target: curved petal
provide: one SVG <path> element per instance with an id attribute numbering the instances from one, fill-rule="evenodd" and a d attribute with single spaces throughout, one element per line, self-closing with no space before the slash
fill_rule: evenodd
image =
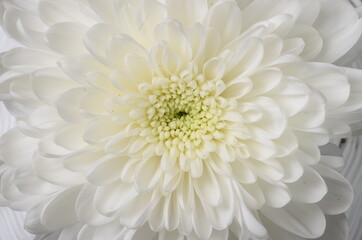
<path id="1" fill-rule="evenodd" d="M 168 10 L 168 16 L 172 18 L 179 19 L 185 27 L 189 26 L 193 23 L 202 20 L 208 9 L 207 0 L 186 0 L 182 1 L 174 0 L 166 0 L 165 3 Z"/>
<path id="2" fill-rule="evenodd" d="M 354 44 L 358 41 L 361 36 L 362 30 L 362 20 L 360 20 L 357 12 L 353 6 L 347 1 L 333 0 L 332 1 L 326 0 L 320 0 L 321 4 L 321 12 L 313 25 L 321 35 L 323 39 L 323 46 L 320 54 L 316 57 L 315 61 L 329 62 L 331 63 L 337 60 L 350 50 Z"/>
<path id="3" fill-rule="evenodd" d="M 276 209 L 271 207 L 265 206 L 260 211 L 270 220 L 284 229 L 298 236 L 306 238 L 316 238 L 322 236 L 325 230 L 326 226 L 326 220 L 324 215 L 321 209 L 317 205 L 296 203 L 292 202 L 280 209 Z"/>

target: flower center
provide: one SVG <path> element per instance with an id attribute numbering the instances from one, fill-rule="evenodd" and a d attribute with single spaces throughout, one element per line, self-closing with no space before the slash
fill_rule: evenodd
<path id="1" fill-rule="evenodd" d="M 188 113 L 184 111 L 181 111 L 177 112 L 175 117 L 177 118 L 181 118 L 187 115 Z"/>
<path id="2" fill-rule="evenodd" d="M 227 100 L 217 95 L 216 86 L 217 81 L 205 81 L 201 75 L 193 79 L 187 78 L 186 79 L 177 77 L 165 78 L 158 77 L 153 79 L 151 84 L 144 84 L 140 87 L 140 91 L 148 98 L 148 106 L 146 109 L 147 124 L 154 139 L 160 140 L 167 149 L 184 153 L 191 156 L 191 151 L 202 146 L 205 141 L 209 141 L 222 136 L 220 131 L 224 126 L 224 122 L 219 120 L 224 111 L 229 105 Z"/>

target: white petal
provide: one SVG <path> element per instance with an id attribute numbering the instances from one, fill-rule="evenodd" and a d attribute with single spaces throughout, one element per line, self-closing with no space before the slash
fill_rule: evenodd
<path id="1" fill-rule="evenodd" d="M 288 14 L 294 17 L 293 21 L 299 16 L 301 5 L 300 1 L 292 0 L 293 1 L 287 0 L 271 0 L 273 1 L 267 0 L 257 0 L 253 2 L 243 10 L 243 18 L 244 20 L 243 25 L 243 29 L 257 22 L 268 19 L 276 15 Z"/>
<path id="2" fill-rule="evenodd" d="M 180 184 L 180 187 L 177 189 L 180 206 L 183 210 L 188 209 L 193 205 L 194 197 L 194 182 L 189 174 L 183 174 L 183 177 Z"/>
<path id="3" fill-rule="evenodd" d="M 253 85 L 252 89 L 248 95 L 249 96 L 254 96 L 261 95 L 268 92 L 276 87 L 280 82 L 282 78 L 282 73 L 279 69 L 275 68 L 266 68 L 251 75 L 250 78 L 252 81 Z"/>
<path id="4" fill-rule="evenodd" d="M 124 60 L 125 64 L 125 68 L 128 74 L 134 81 L 141 82 L 151 82 L 153 75 L 153 73 L 147 60 L 140 56 L 135 54 L 130 54 L 126 56 Z"/>
<path id="5" fill-rule="evenodd" d="M 186 26 L 187 27 L 192 24 L 199 21 L 200 22 L 208 10 L 207 1 L 203 0 L 186 0 L 182 1 L 174 0 L 166 0 L 166 6 L 168 10 L 168 13 L 169 17 L 177 19 L 182 22 L 182 24 Z"/>
<path id="6" fill-rule="evenodd" d="M 254 172 L 248 167 L 244 164 L 242 160 L 237 160 L 231 163 L 231 164 L 233 175 L 235 179 L 242 183 L 251 183 L 255 182 L 257 178 Z"/>
<path id="7" fill-rule="evenodd" d="M 183 28 L 181 24 L 175 20 L 169 20 L 158 25 L 155 30 L 155 35 L 157 39 L 158 40 L 162 41 L 163 40 L 167 42 L 169 46 L 172 51 L 178 54 L 186 61 L 190 60 L 192 56 L 192 51 L 190 43 Z"/>
<path id="8" fill-rule="evenodd" d="M 245 143 L 249 149 L 251 158 L 253 158 L 259 160 L 264 160 L 269 159 L 274 155 L 276 150 L 273 143 L 270 141 L 265 141 L 261 142 L 250 140 L 245 140 Z"/>
<path id="9" fill-rule="evenodd" d="M 102 186 L 113 183 L 115 181 L 120 178 L 120 174 L 122 170 L 123 167 L 127 161 L 127 158 L 120 158 L 122 157 L 114 158 L 109 157 L 111 156 L 107 156 L 99 160 L 100 163 L 96 165 L 91 169 L 89 170 L 87 178 L 90 182 L 97 186 Z"/>
<path id="10" fill-rule="evenodd" d="M 31 88 L 29 78 L 23 78 L 19 77 L 21 78 L 13 78 L 10 84 L 9 89 L 9 93 L 16 98 L 24 100 L 30 103 L 33 102 L 36 98 Z"/>
<path id="11" fill-rule="evenodd" d="M 284 176 L 282 181 L 285 183 L 295 182 L 296 181 L 302 176 L 304 169 L 302 165 L 297 159 L 292 156 L 287 156 L 283 158 L 278 158 L 279 163 L 281 164 L 284 170 Z"/>
<path id="12" fill-rule="evenodd" d="M 46 40 L 50 48 L 55 51 L 64 55 L 76 55 L 86 53 L 86 50 L 83 44 L 83 36 L 87 28 L 83 24 L 68 22 L 63 23 L 58 23 L 51 26 L 46 33 Z"/>
<path id="13" fill-rule="evenodd" d="M 286 130 L 285 130 L 283 134 L 277 139 L 274 140 L 277 150 L 277 156 L 280 157 L 286 156 L 295 151 L 298 147 L 298 140 L 294 133 L 292 131 Z"/>
<path id="14" fill-rule="evenodd" d="M 225 71 L 227 72 L 224 77 L 224 81 L 229 81 L 235 78 L 242 76 L 247 76 L 255 71 L 258 67 L 263 59 L 264 55 L 264 47 L 263 43 L 261 39 L 255 38 L 251 38 L 246 41 L 240 48 L 237 53 L 235 58 L 233 59 L 233 63 L 227 63 L 226 67 L 231 66 L 230 71 Z"/>
<path id="15" fill-rule="evenodd" d="M 49 67 L 56 67 L 56 60 L 55 56 L 48 53 L 45 53 L 37 50 L 24 48 L 16 48 L 9 51 L 3 55 L 2 61 L 3 65 L 9 69 L 17 69 L 21 68 L 23 72 L 24 71 L 35 70 L 40 68 Z"/>
<path id="16" fill-rule="evenodd" d="M 152 192 L 147 192 L 149 193 L 145 193 L 138 196 L 133 200 L 129 202 L 123 206 L 119 209 L 120 219 L 120 223 L 127 227 L 132 228 L 138 228 L 144 224 L 147 220 L 150 209 L 151 208 L 155 205 L 155 197 L 152 196 Z"/>
<path id="17" fill-rule="evenodd" d="M 52 183 L 56 185 L 67 186 L 73 186 L 81 184 L 85 182 L 84 174 L 80 173 L 76 173 L 69 170 L 63 167 L 62 163 L 59 159 L 53 158 L 47 158 L 39 156 L 34 156 L 33 165 L 34 165 L 34 169 L 40 179 L 42 179 L 47 182 Z"/>
<path id="18" fill-rule="evenodd" d="M 296 38 L 300 37 L 303 41 L 304 45 L 303 51 L 299 54 L 305 61 L 309 61 L 314 59 L 320 52 L 323 46 L 323 40 L 319 33 L 313 28 L 306 25 L 295 25 L 292 29 L 290 33 L 289 31 L 288 37 L 292 38 Z M 314 1 L 317 2 L 319 1 Z"/>
<path id="19" fill-rule="evenodd" d="M 129 231 L 131 234 L 126 233 L 124 237 L 122 235 L 119 239 L 118 237 L 117 240 L 130 239 L 138 240 L 149 238 L 153 239 L 156 234 L 155 232 L 151 231 L 151 230 L 148 225 L 149 224 L 144 224 L 143 226 L 137 229 L 130 229 Z"/>
<path id="20" fill-rule="evenodd" d="M 206 163 L 205 165 L 205 169 L 202 176 L 194 181 L 195 190 L 199 197 L 201 202 L 210 206 L 218 206 L 222 200 L 221 191 L 220 186 L 216 178 L 214 173 Z"/>
<path id="21" fill-rule="evenodd" d="M 126 73 L 119 71 L 115 71 L 111 73 L 110 78 L 114 86 L 123 92 L 125 92 L 138 93 L 137 82 L 133 81 Z"/>
<path id="22" fill-rule="evenodd" d="M 75 207 L 78 219 L 80 221 L 90 225 L 101 225 L 106 224 L 112 221 L 113 219 L 100 214 L 95 208 L 94 200 L 95 188 L 93 185 L 89 184 L 85 184 L 81 190 L 76 201 Z M 82 233 L 82 235 L 84 234 L 88 234 L 90 230 L 88 231 L 84 230 L 86 232 Z"/>
<path id="23" fill-rule="evenodd" d="M 40 179 L 36 176 L 32 175 L 34 173 L 22 173 L 25 175 L 17 178 L 14 182 L 16 186 L 21 193 L 33 195 L 36 194 L 46 194 L 53 193 L 53 192 L 61 190 L 61 188 L 54 185 L 46 182 Z"/>
<path id="24" fill-rule="evenodd" d="M 358 128 L 359 123 L 361 118 L 358 116 L 362 107 L 362 103 L 361 94 L 362 90 L 360 81 L 361 81 L 362 70 L 349 68 L 344 68 L 344 72 L 346 73 L 350 87 L 350 94 L 348 100 L 343 105 L 331 112 L 331 115 L 339 119 L 345 119 L 343 120 L 352 125 L 353 130 Z"/>
<path id="25" fill-rule="evenodd" d="M 212 6 L 205 17 L 204 22 L 204 26 L 215 28 L 219 33 L 222 38 L 222 45 L 226 44 L 235 38 L 240 34 L 242 23 L 242 14 L 237 4 L 233 1 L 220 1 Z"/>
<path id="26" fill-rule="evenodd" d="M 346 102 L 349 97 L 350 90 L 351 91 L 349 82 L 343 71 L 333 65 L 318 63 L 314 63 L 309 65 L 310 66 L 309 71 L 303 78 L 307 83 L 321 92 L 326 99 L 326 104 L 327 109 L 334 109 L 339 107 Z"/>
<path id="27" fill-rule="evenodd" d="M 136 56 L 144 58 L 147 56 L 145 49 L 134 40 L 126 35 L 122 35 L 110 38 L 107 42 L 106 56 L 108 61 L 110 65 L 121 70 L 126 70 L 125 65 L 126 57 L 130 54 L 136 55 Z M 95 27 L 94 32 L 90 32 L 89 34 L 98 34 Z M 95 47 L 97 47 L 99 43 L 95 43 Z M 90 36 L 91 41 L 92 40 L 92 36 Z M 99 26 L 100 29 L 103 26 Z M 103 44 L 99 46 L 104 46 Z M 105 41 L 105 39 L 101 41 Z M 109 34 L 111 33 L 106 33 Z"/>
<path id="28" fill-rule="evenodd" d="M 47 69 L 42 69 L 33 73 L 31 77 L 31 84 L 35 95 L 41 100 L 49 104 L 53 104 L 57 97 L 63 92 L 71 88 L 77 87 L 79 85 L 74 82 L 69 80 L 62 72 L 55 68 L 51 68 Z"/>
<path id="29" fill-rule="evenodd" d="M 113 23 L 115 22 L 114 13 L 115 15 L 114 2 L 113 0 L 108 0 L 100 2 L 96 0 L 87 0 L 88 3 L 91 7 L 93 11 L 95 11 L 98 16 L 106 21 L 106 22 Z"/>
<path id="30" fill-rule="evenodd" d="M 168 198 L 166 198 L 165 207 L 164 205 L 165 211 L 164 210 L 165 225 L 165 229 L 168 231 L 175 231 L 177 228 L 180 222 L 180 209 L 177 201 L 176 194 L 170 194 Z"/>
<path id="31" fill-rule="evenodd" d="M 147 48 L 153 43 L 155 38 L 154 34 L 154 30 L 158 24 L 162 23 L 167 17 L 168 11 L 163 4 L 156 0 L 148 0 L 144 1 L 138 13 L 137 29 L 134 29 L 139 32 L 140 38 L 137 38 L 140 43 Z"/>
<path id="32" fill-rule="evenodd" d="M 307 204 L 294 203 L 290 203 L 284 207 L 280 209 L 276 209 L 266 206 L 263 207 L 261 211 L 264 215 L 276 224 L 288 231 L 298 236 L 306 238 L 315 238 L 319 237 L 324 233 L 326 225 L 326 221 L 323 213 L 317 205 Z"/>
<path id="33" fill-rule="evenodd" d="M 54 137 L 53 135 L 49 135 L 45 137 L 39 142 L 38 149 L 39 154 L 46 157 L 54 158 L 63 157 L 71 153 L 71 151 L 64 148 L 58 145 L 54 142 Z"/>
<path id="34" fill-rule="evenodd" d="M 164 226 L 165 219 L 164 216 L 165 215 L 164 211 L 166 211 L 165 207 L 165 203 L 166 197 L 162 197 L 152 210 L 150 213 L 149 218 L 149 224 L 151 229 L 156 232 L 160 232 Z"/>
<path id="35" fill-rule="evenodd" d="M 75 187 L 66 190 L 51 200 L 45 207 L 42 212 L 41 217 L 41 223 L 48 229 L 54 231 L 77 222 L 77 218 L 75 210 L 75 202 L 80 191 L 80 187 Z"/>
<path id="36" fill-rule="evenodd" d="M 246 206 L 251 209 L 260 209 L 265 203 L 265 198 L 263 193 L 258 183 L 253 183 L 251 184 L 243 184 L 242 186 L 240 183 L 238 188 L 242 197 L 243 201 L 244 201 Z"/>
<path id="37" fill-rule="evenodd" d="M 296 114 L 302 110 L 309 100 L 309 89 L 304 82 L 293 79 L 284 79 L 281 83 L 275 90 L 270 93 L 274 101 L 276 101 L 281 108 L 286 112 L 288 116 L 292 116 Z"/>
<path id="38" fill-rule="evenodd" d="M 303 163 L 307 163 L 308 165 L 312 165 L 316 163 L 320 160 L 320 152 L 318 147 L 312 143 L 308 143 L 304 142 L 306 138 L 300 138 L 299 141 L 299 147 L 295 153 L 296 154 L 293 154 L 298 160 L 299 161 Z"/>
<path id="39" fill-rule="evenodd" d="M 255 104 L 257 109 L 261 112 L 262 116 L 257 122 L 253 123 L 247 124 L 247 126 L 250 136 L 254 139 L 258 138 L 263 139 L 275 139 L 280 137 L 283 133 L 287 125 L 287 121 L 282 110 L 278 105 L 272 98 L 264 97 L 258 97 L 251 100 L 251 104 Z"/>
<path id="40" fill-rule="evenodd" d="M 247 78 L 236 78 L 236 79 L 229 81 L 225 89 L 220 95 L 226 98 L 235 98 L 237 99 L 242 97 L 248 93 L 250 92 L 254 83 L 251 79 Z"/>
<path id="41" fill-rule="evenodd" d="M 106 216 L 116 211 L 125 206 L 136 198 L 138 194 L 134 188 L 133 184 L 126 184 L 119 180 L 113 183 L 97 188 L 94 197 L 94 201 L 93 203 L 97 211 L 101 214 Z M 140 207 L 141 208 L 144 206 Z"/>
<path id="42" fill-rule="evenodd" d="M 3 14 L 2 12 L 3 18 L 3 26 L 7 33 L 18 42 L 23 45 L 38 49 L 42 49 L 45 48 L 43 39 L 44 35 L 43 33 L 46 27 L 35 14 L 32 14 L 28 12 L 20 10 L 19 8 L 9 6 Z"/>
<path id="43" fill-rule="evenodd" d="M 86 142 L 90 144 L 95 144 L 106 141 L 108 138 L 114 135 L 119 132 L 122 128 L 121 125 L 115 123 L 110 119 L 106 117 L 100 117 L 93 120 L 89 123 L 87 125 L 85 129 L 84 128 L 84 133 L 83 137 Z"/>
<path id="44" fill-rule="evenodd" d="M 349 234 L 349 225 L 347 220 L 344 214 L 342 214 L 338 215 L 326 216 L 327 224 L 327 226 L 325 232 L 322 237 L 321 237 L 315 240 L 331 240 L 329 239 L 338 240 L 344 240 L 348 238 Z"/>
<path id="45" fill-rule="evenodd" d="M 301 1 L 301 12 L 299 17 L 297 21 L 297 23 L 305 24 L 306 25 L 312 25 L 318 16 L 320 12 L 321 5 L 320 1 L 308 0 L 303 0 L 305 1 Z"/>
<path id="46" fill-rule="evenodd" d="M 198 178 L 202 176 L 204 167 L 203 161 L 199 158 L 194 158 L 196 159 L 192 159 L 190 165 L 190 172 L 192 177 L 194 178 Z"/>
<path id="47" fill-rule="evenodd" d="M 198 237 L 202 239 L 209 239 L 210 236 L 212 232 L 212 227 L 210 222 L 206 215 L 205 210 L 202 205 L 199 199 L 200 198 L 195 198 L 195 208 L 192 214 L 192 221 L 194 229 L 195 232 Z"/>
<path id="48" fill-rule="evenodd" d="M 300 112 L 289 119 L 289 125 L 298 128 L 310 128 L 319 127 L 324 123 L 325 119 L 325 115 L 326 109 L 325 110 L 326 103 L 325 98 L 320 94 L 319 94 L 314 90 L 311 91 L 314 92 L 310 96 L 309 100 L 304 107 L 301 112 Z"/>
<path id="49" fill-rule="evenodd" d="M 315 203 L 320 201 L 330 190 L 327 186 L 322 177 L 316 171 L 311 168 L 305 168 L 302 176 L 296 182 L 287 184 L 287 185 L 291 192 L 293 201 L 297 202 L 308 203 Z"/>
<path id="50" fill-rule="evenodd" d="M 38 10 L 40 19 L 46 24 L 50 26 L 51 25 L 56 23 L 65 22 L 76 22 L 80 20 L 82 21 L 83 20 L 79 13 L 80 13 L 78 9 L 79 9 L 77 3 L 74 2 L 70 0 L 65 0 L 61 2 L 57 1 L 47 0 L 41 0 L 38 4 Z"/>
<path id="51" fill-rule="evenodd" d="M 66 149 L 75 151 L 80 149 L 86 146 L 86 144 L 83 139 L 82 136 L 84 130 L 83 126 L 77 125 L 65 125 L 65 126 L 57 130 L 54 135 L 54 143 Z"/>
<path id="52" fill-rule="evenodd" d="M 183 176 L 182 172 L 179 172 L 175 173 L 165 173 L 163 179 L 163 181 L 161 187 L 161 191 L 165 193 L 170 193 L 177 189 L 179 187 L 183 188 L 184 186 L 180 187 L 180 182 Z"/>
<path id="53" fill-rule="evenodd" d="M 86 55 L 80 55 L 82 56 L 70 57 L 66 57 L 62 59 L 58 62 L 59 67 L 73 80 L 83 84 L 84 85 L 88 84 L 87 83 L 87 74 L 91 72 L 95 72 L 108 73 L 109 69 L 107 68 L 95 59 L 93 57 Z"/>
<path id="54" fill-rule="evenodd" d="M 41 213 L 45 206 L 47 202 L 42 202 L 44 203 L 39 203 L 29 209 L 24 220 L 24 228 L 29 232 L 44 232 L 47 230 L 44 225 L 40 222 L 40 217 Z"/>
<path id="55" fill-rule="evenodd" d="M 82 113 L 83 114 L 87 116 L 102 115 L 106 112 L 105 105 L 104 107 L 104 103 L 109 97 L 109 93 L 108 93 L 104 91 L 100 91 L 96 89 L 89 89 L 86 94 L 82 97 L 79 108 Z"/>
<path id="56" fill-rule="evenodd" d="M 225 67 L 225 66 L 224 62 L 220 59 L 216 58 L 211 58 L 213 59 L 210 59 L 204 64 L 203 69 L 204 75 L 206 79 L 211 81 L 213 80 L 217 80 L 221 79 L 224 73 Z"/>
<path id="57" fill-rule="evenodd" d="M 87 31 L 84 35 L 84 44 L 85 46 L 89 51 L 91 53 L 99 59 L 104 62 L 106 61 L 106 47 L 111 38 L 117 34 L 118 33 L 117 29 L 113 26 L 109 24 L 105 23 L 98 23 L 93 26 L 87 30 Z"/>
<path id="58" fill-rule="evenodd" d="M 206 28 L 206 33 L 204 46 L 203 53 L 204 61 L 216 56 L 220 49 L 221 45 L 221 36 L 215 29 L 209 28 L 207 30 Z"/>
<path id="59" fill-rule="evenodd" d="M 92 227 L 88 225 L 84 225 L 80 230 L 77 236 L 78 240 L 87 240 L 92 238 L 96 229 L 97 228 Z"/>
<path id="60" fill-rule="evenodd" d="M 105 224 L 97 227 L 91 237 L 91 239 L 97 240 L 100 239 L 104 238 L 107 239 L 120 239 L 117 237 L 124 235 L 125 235 L 125 230 L 123 226 L 117 221 L 113 221 L 112 223 Z"/>
<path id="61" fill-rule="evenodd" d="M 221 193 L 223 197 L 221 202 L 218 206 L 214 207 L 204 204 L 205 213 L 213 227 L 213 229 L 224 230 L 229 226 L 233 219 L 234 211 L 235 198 L 231 184 L 231 182 L 226 178 L 222 176 L 217 176 L 219 182 L 222 187 L 221 189 Z M 213 236 L 211 235 L 211 240 Z"/>
<path id="62" fill-rule="evenodd" d="M 326 214 L 334 215 L 343 213 L 348 210 L 351 205 L 353 201 L 354 196 L 352 187 L 346 179 L 336 171 L 322 165 L 316 165 L 316 169 L 321 175 L 327 184 L 328 190 L 327 194 L 325 196 L 318 204 Z"/>
<path id="63" fill-rule="evenodd" d="M 23 164 L 31 159 L 36 149 L 37 144 L 38 140 L 33 138 L 27 137 L 16 129 L 12 129 L 14 130 L 9 131 L 1 137 L 0 142 L 0 155 L 3 161 L 11 166 L 15 167 L 19 167 Z M 18 150 L 21 149 L 21 151 Z"/>
<path id="64" fill-rule="evenodd" d="M 287 203 L 289 203 L 291 199 L 291 195 L 288 188 L 285 184 L 279 183 L 270 183 L 261 179 L 258 180 L 258 185 L 259 185 L 264 195 L 265 199 L 265 203 L 269 206 L 273 207 L 274 208 L 280 208 L 284 207 Z"/>
<path id="65" fill-rule="evenodd" d="M 283 240 L 305 240 L 305 238 L 303 237 L 298 236 L 292 233 L 287 231 L 280 227 L 272 221 L 270 220 L 262 214 L 260 214 L 260 219 L 261 219 L 263 224 L 267 230 L 269 235 L 272 239 Z"/>
<path id="66" fill-rule="evenodd" d="M 103 151 L 93 150 L 94 151 L 76 153 L 69 156 L 65 159 L 63 163 L 66 168 L 73 171 L 78 171 L 80 172 L 85 171 L 89 169 L 101 158 L 106 154 Z"/>
<path id="67" fill-rule="evenodd" d="M 148 191 L 156 185 L 160 180 L 162 176 L 161 174 L 162 172 L 160 166 L 160 159 L 157 155 L 155 157 L 143 160 L 143 161 L 139 163 L 136 172 L 136 185 L 137 191 L 141 193 L 144 192 Z"/>
<path id="68" fill-rule="evenodd" d="M 263 40 L 265 48 L 264 57 L 262 63 L 262 65 L 267 65 L 277 59 L 280 55 L 283 49 L 283 41 L 279 36 L 275 35 L 268 35 L 270 36 L 266 36 Z"/>
<path id="69" fill-rule="evenodd" d="M 262 239 L 266 237 L 267 235 L 266 229 L 265 228 L 258 218 L 257 213 L 256 211 L 252 211 L 252 210 L 248 208 L 240 201 L 240 208 L 242 220 L 244 223 L 246 227 L 252 236 L 255 236 L 258 240 L 258 238 Z"/>
<path id="70" fill-rule="evenodd" d="M 82 99 L 82 98 L 86 93 L 87 95 L 87 90 L 83 88 L 75 88 L 73 89 L 63 93 L 57 100 L 56 105 L 57 110 L 60 117 L 69 122 L 78 123 L 84 123 L 86 122 L 85 117 L 81 114 L 79 106 L 80 106 Z"/>
<path id="71" fill-rule="evenodd" d="M 166 232 L 168 231 L 163 231 L 159 233 L 159 240 L 167 240 L 171 239 L 178 240 L 183 240 L 184 238 L 184 236 L 179 234 L 178 231 Z"/>
<path id="72" fill-rule="evenodd" d="M 327 62 L 331 63 L 337 60 L 347 52 L 357 42 L 361 35 L 362 29 L 362 22 L 359 18 L 357 12 L 351 4 L 345 1 L 333 0 L 333 2 L 326 0 L 321 0 L 321 11 L 317 19 L 313 25 L 321 35 L 323 39 L 323 47 L 321 53 L 317 56 L 316 61 Z"/>

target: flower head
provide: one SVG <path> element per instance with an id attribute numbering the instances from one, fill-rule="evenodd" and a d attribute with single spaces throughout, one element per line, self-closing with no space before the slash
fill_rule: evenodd
<path id="1" fill-rule="evenodd" d="M 1 96 L 10 112 L 17 118 L 18 126 L 0 139 L 0 152 L 3 163 L 0 167 L 2 201 L 15 209 L 27 211 L 26 229 L 45 239 L 216 239 L 331 239 L 333 221 L 342 224 L 345 220 L 343 214 L 351 204 L 353 194 L 350 185 L 336 170 L 344 164 L 329 140 L 346 135 L 358 126 L 361 106 L 360 71 L 340 67 L 331 64 L 349 51 L 361 35 L 362 25 L 354 8 L 344 1 L 261 0 L 248 1 L 230 0 L 142 0 L 88 0 L 76 1 L 36 0 L 25 3 L 15 0 L 7 0 L 2 3 L 4 29 L 25 47 L 11 50 L 2 56 Z"/>

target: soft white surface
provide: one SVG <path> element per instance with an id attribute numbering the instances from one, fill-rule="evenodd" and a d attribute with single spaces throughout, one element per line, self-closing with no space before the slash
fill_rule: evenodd
<path id="1" fill-rule="evenodd" d="M 343 145 L 344 156 L 347 159 L 345 168 L 343 172 L 344 176 L 351 182 L 355 190 L 355 201 L 351 208 L 347 214 L 350 224 L 350 240 L 358 240 L 362 239 L 362 227 L 361 229 L 362 221 L 362 136 L 349 138 Z M 12 211 L 10 208 L 0 208 L 0 240 L 27 240 L 34 239 L 34 236 L 28 233 L 23 229 L 24 213 Z M 15 126 L 15 121 L 6 110 L 2 103 L 0 103 L 0 135 Z M 0 53 L 7 50 L 17 45 L 14 42 L 7 38 L 6 38 L 0 27 Z M 353 62 L 353 67 L 357 67 L 362 68 L 362 57 L 359 53 L 359 59 Z M 357 0 L 353 0 L 354 2 L 358 2 Z"/>
<path id="2" fill-rule="evenodd" d="M 34 236 L 30 234 L 23 229 L 25 213 L 12 211 L 10 208 L 0 207 L 0 240 L 29 240 L 34 239 Z M 15 120 L 7 111 L 2 102 L 0 102 L 0 135 L 4 134 L 7 131 L 15 126 Z M 19 45 L 7 37 L 0 27 L 0 52 L 3 52 L 15 47 Z"/>

